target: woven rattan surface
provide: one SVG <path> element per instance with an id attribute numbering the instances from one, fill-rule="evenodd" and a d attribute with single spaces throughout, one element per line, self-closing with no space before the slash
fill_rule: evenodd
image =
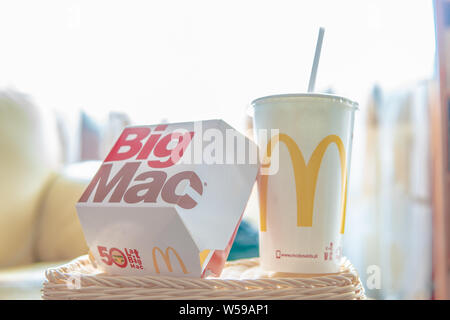
<path id="1" fill-rule="evenodd" d="M 321 275 L 310 275 L 271 273 L 265 272 L 260 269 L 258 259 L 249 259 L 227 262 L 220 278 L 209 278 L 203 279 L 160 276 L 119 276 L 103 274 L 93 265 L 87 256 L 82 256 L 65 265 L 47 270 L 42 292 L 43 299 L 174 299 L 209 300 L 213 299 L 234 300 L 251 299 L 255 300 L 264 299 L 293 299 L 297 300 L 312 299 L 365 299 L 364 290 L 356 271 L 348 260 L 343 259 L 340 273 L 335 274 Z"/>

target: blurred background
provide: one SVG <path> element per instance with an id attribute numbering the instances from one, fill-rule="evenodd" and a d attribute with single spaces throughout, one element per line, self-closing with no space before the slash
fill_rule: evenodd
<path id="1" fill-rule="evenodd" d="M 252 100 L 267 94 L 306 92 L 319 25 L 326 29 L 315 90 L 345 96 L 360 103 L 356 117 L 344 252 L 357 268 L 369 297 L 380 299 L 415 299 L 448 298 L 448 214 L 445 200 L 449 196 L 448 123 L 445 54 L 448 20 L 447 1 L 328 0 L 310 1 L 208 1 L 204 0 L 134 1 L 17 1 L 0 2 L 0 151 L 0 188 L 3 205 L 0 209 L 0 267 L 7 271 L 0 278 L 0 286 L 9 290 L 2 298 L 13 298 L 11 287 L 24 287 L 16 295 L 24 298 L 27 280 L 23 273 L 17 278 L 14 268 L 35 263 L 45 263 L 74 258 L 87 252 L 73 205 L 125 125 L 148 124 L 220 118 L 246 134 L 252 128 L 247 109 Z M 254 192 L 245 214 L 245 229 L 234 257 L 257 256 L 257 200 Z"/>

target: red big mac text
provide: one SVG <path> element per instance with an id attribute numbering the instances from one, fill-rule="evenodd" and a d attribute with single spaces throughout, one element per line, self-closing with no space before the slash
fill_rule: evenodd
<path id="1" fill-rule="evenodd" d="M 176 194 L 175 190 L 181 182 L 187 181 L 190 187 L 202 196 L 203 190 L 203 183 L 194 171 L 182 171 L 170 176 L 163 169 L 175 165 L 181 158 L 184 152 L 191 142 L 194 132 L 165 132 L 167 125 L 160 125 L 153 129 L 146 127 L 126 127 L 98 171 L 81 197 L 79 202 L 87 202 L 93 193 L 93 203 L 103 203 L 111 192 L 111 196 L 105 201 L 111 203 L 118 203 L 123 201 L 130 204 L 141 203 L 156 203 L 159 196 L 167 203 L 176 204 L 185 209 L 193 209 L 198 203 L 187 194 Z M 124 164 L 115 175 L 110 174 L 114 163 Z M 150 170 L 136 174 L 141 166 L 146 166 Z M 168 147 L 173 144 L 174 140 L 176 145 L 172 148 Z"/>

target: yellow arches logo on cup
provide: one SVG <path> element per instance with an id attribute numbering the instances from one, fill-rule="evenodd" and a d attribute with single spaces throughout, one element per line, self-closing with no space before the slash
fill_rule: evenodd
<path id="1" fill-rule="evenodd" d="M 171 250 L 172 251 L 178 261 L 183 273 L 187 275 L 188 272 L 185 265 L 183 261 L 176 250 L 170 246 L 166 248 L 165 252 L 162 251 L 159 247 L 155 246 L 152 251 L 153 260 L 153 264 L 155 269 L 155 272 L 159 274 L 160 272 L 159 266 L 156 257 L 156 252 L 158 251 L 162 257 L 166 265 L 169 272 L 173 272 L 173 270 L 169 254 Z"/>
<path id="2" fill-rule="evenodd" d="M 290 155 L 293 168 L 296 188 L 297 212 L 297 227 L 312 227 L 313 221 L 314 199 L 319 170 L 322 162 L 323 157 L 330 144 L 334 143 L 338 148 L 341 165 L 341 222 L 340 233 L 344 234 L 347 185 L 347 168 L 345 148 L 343 143 L 339 136 L 335 135 L 329 135 L 322 140 L 314 150 L 308 163 L 306 163 L 302 153 L 295 141 L 286 134 L 281 133 L 272 137 L 268 142 L 263 167 L 270 167 L 270 163 L 272 152 L 275 147 L 279 142 L 283 142 L 286 146 Z M 269 175 L 262 175 L 259 177 L 260 207 L 260 230 L 263 232 L 267 231 L 267 195 Z"/>

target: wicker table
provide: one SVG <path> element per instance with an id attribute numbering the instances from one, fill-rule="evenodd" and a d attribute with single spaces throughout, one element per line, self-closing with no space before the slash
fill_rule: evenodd
<path id="1" fill-rule="evenodd" d="M 261 271 L 257 258 L 227 262 L 220 278 L 195 279 L 191 278 L 179 278 L 163 276 L 114 276 L 101 273 L 91 262 L 87 256 L 82 256 L 65 265 L 47 270 L 42 293 L 43 299 L 150 299 L 154 300 L 177 299 L 207 300 L 218 299 L 229 300 L 292 299 L 296 300 L 313 299 L 365 299 L 364 290 L 356 271 L 348 260 L 343 259 L 340 273 L 335 274 L 317 275 L 271 273 Z"/>

